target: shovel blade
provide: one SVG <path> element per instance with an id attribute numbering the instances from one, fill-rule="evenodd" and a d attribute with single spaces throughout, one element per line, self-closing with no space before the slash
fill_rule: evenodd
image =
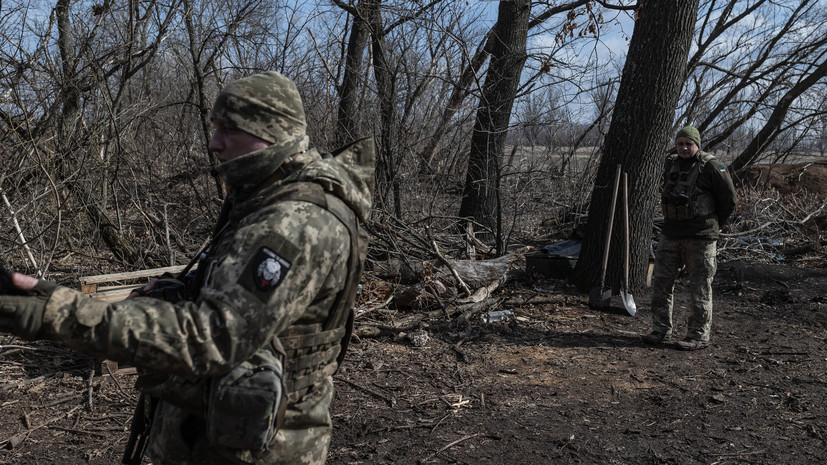
<path id="1" fill-rule="evenodd" d="M 629 293 L 624 290 L 621 291 L 621 296 L 624 306 L 629 314 L 635 317 L 637 309 L 633 296 Z"/>
<path id="2" fill-rule="evenodd" d="M 611 302 L 612 292 L 611 288 L 607 288 L 595 287 L 590 290 L 589 305 L 595 307 L 605 308 L 609 307 Z"/>

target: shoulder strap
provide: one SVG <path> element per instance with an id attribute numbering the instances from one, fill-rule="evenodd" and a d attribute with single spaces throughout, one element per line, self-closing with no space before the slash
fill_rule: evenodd
<path id="1" fill-rule="evenodd" d="M 271 205 L 280 201 L 302 201 L 312 203 L 326 210 L 329 210 L 326 193 L 321 185 L 311 182 L 303 182 L 289 182 L 277 188 L 274 192 L 269 194 L 262 203 L 264 205 Z"/>
<path id="2" fill-rule="evenodd" d="M 662 186 L 669 184 L 670 178 L 670 173 L 674 170 L 676 170 L 677 165 L 676 161 L 678 157 L 676 154 L 671 154 L 667 156 L 665 166 L 662 183 Z"/>
<path id="3" fill-rule="evenodd" d="M 714 155 L 711 154 L 706 152 L 702 152 L 701 161 L 705 163 L 715 158 Z"/>
<path id="4" fill-rule="evenodd" d="M 695 184 L 699 176 L 703 171 L 707 163 L 715 157 L 710 154 L 703 152 L 700 157 L 700 161 L 694 166 L 689 175 L 686 183 L 688 187 L 688 189 L 692 189 L 693 193 L 695 190 Z"/>
<path id="5" fill-rule="evenodd" d="M 350 252 L 347 263 L 348 272 L 343 290 L 337 295 L 327 319 L 323 327 L 323 331 L 331 331 L 341 327 L 346 329 L 341 341 L 341 350 L 336 360 L 341 364 L 353 330 L 353 307 L 358 289 L 358 282 L 360 278 L 367 250 L 367 239 L 353 211 L 341 200 L 335 196 L 326 192 L 321 185 L 311 182 L 295 182 L 287 184 L 269 197 L 266 203 L 271 203 L 288 200 L 303 201 L 315 204 L 333 214 L 348 230 L 350 238 Z"/>

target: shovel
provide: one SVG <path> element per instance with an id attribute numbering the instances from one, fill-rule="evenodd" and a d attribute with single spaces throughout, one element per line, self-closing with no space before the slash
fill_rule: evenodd
<path id="1" fill-rule="evenodd" d="M 607 268 L 612 229 L 614 218 L 621 174 L 621 165 L 617 165 L 613 194 L 611 203 L 609 219 L 605 241 L 603 258 L 601 270 L 601 277 L 600 286 L 591 289 L 589 299 L 589 305 L 595 307 L 609 307 L 612 295 L 612 288 L 605 288 L 605 279 Z"/>
<path id="2" fill-rule="evenodd" d="M 627 173 L 623 172 L 623 198 L 624 220 L 625 253 L 624 262 L 624 275 L 620 293 L 624 306 L 631 316 L 636 316 L 636 305 L 633 297 L 629 290 L 629 250 L 630 246 L 629 241 L 629 224 L 628 201 L 628 178 Z"/>

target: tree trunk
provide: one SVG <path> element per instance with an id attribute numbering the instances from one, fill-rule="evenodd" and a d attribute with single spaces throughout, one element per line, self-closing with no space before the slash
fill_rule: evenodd
<path id="1" fill-rule="evenodd" d="M 401 217 L 401 204 L 399 180 L 397 174 L 398 117 L 396 107 L 396 89 L 395 78 L 388 61 L 389 55 L 387 51 L 385 40 L 385 34 L 378 0 L 371 0 L 366 2 L 368 18 L 370 25 L 374 66 L 374 75 L 376 82 L 380 108 L 381 128 L 381 137 L 377 159 L 376 174 L 376 187 L 377 199 L 382 203 L 389 204 L 388 198 L 392 196 L 393 209 L 397 218 Z"/>
<path id="2" fill-rule="evenodd" d="M 102 239 L 109 249 L 117 259 L 128 263 L 137 264 L 143 264 L 152 267 L 162 266 L 161 264 L 150 257 L 142 257 L 138 250 L 134 247 L 132 243 L 123 236 L 104 210 L 92 203 L 86 205 L 86 213 L 90 219 L 97 227 Z"/>
<path id="3" fill-rule="evenodd" d="M 529 0 L 500 1 L 497 22 L 492 32 L 491 60 L 485 81 L 472 136 L 464 190 L 459 216 L 473 219 L 491 232 L 497 229 L 496 220 L 499 214 L 497 206 L 499 194 L 496 189 L 500 168 L 500 158 L 504 148 L 512 109 L 526 57 L 526 41 L 531 8 Z"/>
<path id="4" fill-rule="evenodd" d="M 185 13 L 184 16 L 193 68 L 193 74 L 195 89 L 197 96 L 199 120 L 205 141 L 205 147 L 208 147 L 211 136 L 209 114 L 211 106 L 207 99 L 205 90 L 206 74 L 201 58 L 203 51 L 203 43 L 200 44 L 197 35 L 197 31 L 193 23 L 193 18 L 194 12 L 191 0 L 184 0 L 183 3 Z M 216 186 L 216 190 L 220 198 L 226 198 L 226 187 L 221 177 L 216 174 L 212 175 Z M 210 165 L 216 165 L 218 162 L 217 157 L 207 149 L 207 155 Z"/>
<path id="5" fill-rule="evenodd" d="M 58 27 L 58 46 L 60 53 L 62 65 L 62 79 L 60 92 L 62 105 L 62 109 L 58 131 L 58 145 L 66 149 L 66 155 L 72 155 L 69 153 L 74 138 L 75 128 L 79 120 L 80 110 L 80 95 L 77 82 L 77 74 L 76 70 L 77 58 L 75 53 L 74 38 L 69 12 L 70 0 L 58 0 L 55 7 L 55 14 Z"/>
<path id="6" fill-rule="evenodd" d="M 343 146 L 357 139 L 358 133 L 356 121 L 357 107 L 357 100 L 359 93 L 359 82 L 362 71 L 362 60 L 370 33 L 369 26 L 366 19 L 366 10 L 376 9 L 376 0 L 360 1 L 355 9 L 351 10 L 353 21 L 346 54 L 344 74 L 339 89 L 339 101 L 336 134 L 337 146 Z"/>
<path id="7" fill-rule="evenodd" d="M 455 86 L 443 112 L 440 122 L 437 126 L 435 131 L 429 139 L 421 155 L 422 160 L 426 162 L 428 168 L 434 168 L 433 163 L 436 152 L 443 137 L 451 127 L 450 123 L 454 116 L 469 93 L 469 86 L 473 83 L 476 76 L 480 69 L 487 60 L 490 53 L 491 36 L 489 35 L 485 43 L 475 54 L 469 63 L 463 70 L 459 79 Z"/>
<path id="8" fill-rule="evenodd" d="M 698 0 L 651 0 L 639 3 L 638 15 L 622 76 L 612 120 L 603 148 L 603 154 L 596 176 L 588 218 L 586 235 L 576 267 L 571 278 L 582 290 L 599 285 L 605 236 L 608 229 L 615 169 L 618 163 L 629 175 L 630 252 L 630 287 L 634 290 L 643 287 L 651 249 L 653 211 L 655 207 L 657 185 L 662 173 L 667 146 L 672 137 L 670 133 L 682 85 L 698 8 Z M 623 272 L 623 219 L 621 206 L 619 202 L 613 228 L 606 282 L 607 287 L 618 288 Z"/>

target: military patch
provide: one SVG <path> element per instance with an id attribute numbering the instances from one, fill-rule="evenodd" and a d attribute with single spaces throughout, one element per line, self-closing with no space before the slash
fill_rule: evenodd
<path id="1" fill-rule="evenodd" d="M 269 248 L 264 246 L 259 249 L 251 263 L 250 268 L 252 275 L 252 280 L 257 290 L 269 292 L 275 289 L 282 281 L 290 268 L 291 263 L 279 255 Z"/>
<path id="2" fill-rule="evenodd" d="M 726 168 L 722 166 L 723 167 L 721 167 L 717 169 L 721 172 L 725 172 L 726 170 Z"/>

